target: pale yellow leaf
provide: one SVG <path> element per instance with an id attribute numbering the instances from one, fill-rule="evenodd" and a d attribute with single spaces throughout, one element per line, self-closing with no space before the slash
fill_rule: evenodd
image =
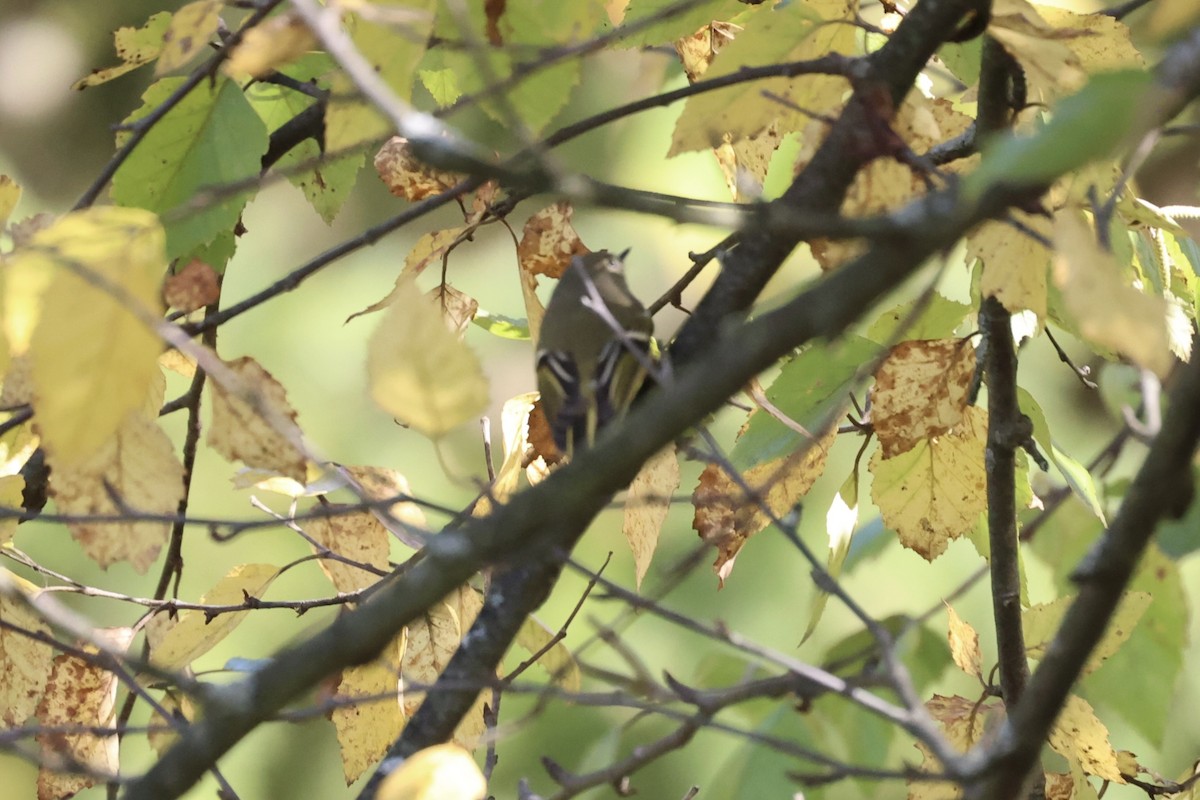
<path id="1" fill-rule="evenodd" d="M 953 607 L 946 603 L 948 618 L 948 639 L 952 658 L 955 664 L 965 673 L 982 679 L 981 663 L 982 656 L 978 634 L 972 626 L 960 617 Z"/>
<path id="2" fill-rule="evenodd" d="M 1035 6 L 1027 0 L 996 0 L 987 33 L 994 38 L 1016 59 L 1023 69 L 1031 97 L 1041 101 L 1046 101 L 1078 89 L 1086 80 L 1086 74 L 1077 56 L 1067 44 L 1068 40 L 1089 35 L 1085 31 L 1066 28 L 1057 28 L 1042 17 Z"/>
<path id="3" fill-rule="evenodd" d="M 797 130 L 807 123 L 811 114 L 825 114 L 841 103 L 850 86 L 841 76 L 803 75 L 792 78 L 771 78 L 698 95 L 688 100 L 677 121 L 669 155 L 714 147 L 760 133 L 777 120 L 781 130 Z M 772 7 L 765 4 L 751 17 L 744 20 L 745 29 L 723 46 L 704 76 L 709 79 L 735 73 L 744 68 L 809 59 L 831 53 L 854 54 L 860 46 L 852 24 L 845 24 L 853 19 L 852 4 L 843 0 L 811 0 L 805 3 L 791 3 Z M 783 98 L 785 103 L 764 96 L 764 92 Z"/>
<path id="4" fill-rule="evenodd" d="M 304 483 L 307 474 L 306 459 L 296 445 L 303 439 L 296 421 L 296 413 L 288 402 L 286 390 L 274 377 L 251 357 L 243 357 L 225 364 L 236 377 L 238 385 L 231 387 L 213 383 L 212 422 L 207 441 L 214 450 L 229 460 L 240 460 L 248 466 L 273 471 Z"/>
<path id="5" fill-rule="evenodd" d="M 555 640 L 555 633 L 534 616 L 530 615 L 525 620 L 515 639 L 516 643 L 531 655 L 540 654 L 536 663 L 545 670 L 553 681 L 567 692 L 578 692 L 581 687 L 581 670 L 573 656 L 562 640 Z"/>
<path id="6" fill-rule="evenodd" d="M 411 717 L 424 700 L 425 692 L 405 689 L 406 684 L 432 685 L 441 674 L 482 607 L 482 601 L 478 593 L 469 586 L 463 586 L 448 595 L 407 627 L 407 645 L 402 657 L 401 667 L 404 680 L 402 706 L 406 715 Z M 474 749 L 483 731 L 482 712 L 483 699 L 481 695 L 457 727 L 453 737 L 453 742 L 469 749 Z"/>
<path id="7" fill-rule="evenodd" d="M 111 517 L 115 522 L 81 520 L 67 524 L 72 534 L 89 557 L 104 567 L 126 560 L 140 573 L 144 573 L 157 557 L 167 537 L 183 491 L 183 467 L 169 438 L 154 419 L 135 412 L 127 414 L 121 426 L 92 457 L 78 464 L 62 463 L 52 450 L 47 455 L 54 477 L 50 484 L 50 492 L 61 513 L 69 515 Z M 127 517 L 133 513 L 165 516 L 168 521 L 137 520 Z M 114 502 L 114 493 L 121 503 Z"/>
<path id="8" fill-rule="evenodd" d="M 369 466 L 346 466 L 345 470 L 354 480 L 362 491 L 363 499 L 373 503 L 396 499 L 385 510 L 390 516 L 406 527 L 423 530 L 427 529 L 427 521 L 423 510 L 418 504 L 408 499 L 413 496 L 410 484 L 404 475 L 390 468 Z"/>
<path id="9" fill-rule="evenodd" d="M 501 414 L 504 459 L 487 494 L 481 497 L 472 514 L 479 517 L 487 516 L 496 504 L 503 504 L 517 491 L 528 448 L 529 419 L 537 397 L 537 392 L 527 392 L 511 398 L 504 403 Z"/>
<path id="10" fill-rule="evenodd" d="M 1121 602 L 1111 619 L 1102 638 L 1093 650 L 1082 672 L 1085 675 L 1095 671 L 1110 657 L 1117 652 L 1132 634 L 1138 622 L 1148 609 L 1153 599 L 1147 592 L 1128 591 L 1123 593 Z M 1041 659 L 1059 629 L 1062 619 L 1075 599 L 1073 595 L 1048 603 L 1031 606 L 1022 612 L 1022 621 L 1027 652 L 1030 658 Z"/>
<path id="11" fill-rule="evenodd" d="M 21 196 L 21 187 L 8 175 L 0 174 L 0 231 L 5 227 Z"/>
<path id="12" fill-rule="evenodd" d="M 248 74 L 253 77 L 261 77 L 297 59 L 308 51 L 317 48 L 315 37 L 300 17 L 292 12 L 286 12 L 269 18 L 246 32 L 238 46 L 231 52 L 224 66 L 226 73 L 234 76 Z"/>
<path id="13" fill-rule="evenodd" d="M 116 676 L 75 655 L 64 653 L 56 656 L 37 712 L 40 723 L 48 729 L 68 729 L 74 726 L 100 728 L 114 725 L 118 681 Z M 37 735 L 43 766 L 38 775 L 38 798 L 55 798 L 68 797 L 95 784 L 101 776 L 118 774 L 118 737 L 83 733 L 47 732 Z M 132 628 L 97 630 L 96 635 L 110 648 L 119 652 L 127 649 L 133 638 Z M 83 767 L 83 771 L 55 772 L 50 765 L 64 757 Z M 87 647 L 88 651 L 95 652 L 95 647 Z"/>
<path id="14" fill-rule="evenodd" d="M 105 83 L 153 60 L 159 56 L 163 46 L 163 35 L 171 22 L 172 14 L 168 12 L 158 12 L 150 17 L 140 28 L 122 27 L 114 32 L 114 43 L 117 55 L 122 59 L 122 64 L 113 67 L 96 69 L 72 85 L 72 90 L 80 90 Z"/>
<path id="15" fill-rule="evenodd" d="M 482 800 L 487 794 L 487 783 L 474 759 L 467 750 L 452 744 L 440 744 L 421 750 L 408 759 L 381 782 L 376 797 L 380 800 Z"/>
<path id="16" fill-rule="evenodd" d="M 0 621 L 5 622 L 0 628 L 0 673 L 5 677 L 0 683 L 0 722 L 6 730 L 22 725 L 36 710 L 47 681 L 56 651 L 45 643 L 37 641 L 21 632 L 50 636 L 52 632 L 36 612 L 14 595 L 22 595 L 31 602 L 41 590 L 29 581 L 0 568 Z"/>
<path id="17" fill-rule="evenodd" d="M 488 404 L 488 386 L 478 358 L 469 347 L 446 329 L 438 311 L 408 278 L 397 284 L 395 299 L 369 340 L 367 362 L 372 397 L 380 407 L 401 422 L 432 438 L 436 438 L 483 413 Z"/>
<path id="18" fill-rule="evenodd" d="M 926 176 L 893 157 L 880 157 L 873 160 L 858 171 L 842 203 L 841 213 L 851 217 L 867 217 L 894 211 L 927 191 Z M 904 101 L 890 122 L 890 129 L 914 152 L 923 153 L 935 144 L 963 133 L 974 123 L 972 119 L 956 109 L 950 101 L 929 97 L 914 91 Z M 860 240 L 834 240 L 818 239 L 810 243 L 811 250 L 823 270 L 830 271 L 861 253 L 866 245 Z M 793 169 L 798 170 L 807 165 L 829 131 L 824 121 L 814 120 L 802 128 L 802 151 Z M 952 172 L 965 172 L 974 159 L 960 159 L 945 168 Z"/>
<path id="19" fill-rule="evenodd" d="M 1076 57 L 1081 67 L 1093 74 L 1099 72 L 1141 68 L 1145 67 L 1145 59 L 1132 43 L 1129 27 L 1112 15 L 1100 13 L 1080 13 L 1048 5 L 1039 5 L 1036 12 L 1057 30 L 1067 32 L 1067 37 L 1063 41 Z"/>
<path id="20" fill-rule="evenodd" d="M 322 557 L 318 563 L 335 588 L 342 593 L 352 593 L 374 584 L 390 571 L 388 563 L 390 540 L 388 532 L 373 514 L 366 512 L 345 513 L 345 507 L 335 504 L 322 505 L 323 510 L 343 513 L 325 518 L 315 518 L 304 523 L 304 530 L 314 541 L 314 552 L 322 553 L 318 546 L 331 552 L 335 557 Z M 374 571 L 363 567 L 373 567 Z"/>
<path id="21" fill-rule="evenodd" d="M 25 487 L 25 478 L 19 474 L 0 476 L 0 508 L 11 511 L 19 511 L 22 507 L 23 492 Z M 0 546 L 11 542 L 16 532 L 20 516 L 0 517 Z"/>
<path id="22" fill-rule="evenodd" d="M 175 12 L 168 27 L 163 36 L 163 47 L 155 71 L 156 76 L 160 76 L 184 66 L 199 54 L 209 50 L 209 45 L 217 31 L 223 0 L 196 0 L 185 5 Z"/>
<path id="23" fill-rule="evenodd" d="M 672 497 L 680 483 L 680 468 L 673 443 L 655 455 L 645 463 L 628 488 L 623 519 L 623 532 L 633 554 L 635 563 L 636 584 L 639 589 L 651 562 L 664 523 L 670 510 Z"/>
<path id="24" fill-rule="evenodd" d="M 1028 309 L 1044 321 L 1047 311 L 1047 290 L 1051 253 L 1046 247 L 1031 236 L 1005 223 L 987 221 L 966 238 L 967 252 L 981 261 L 983 265 L 979 292 L 984 296 L 995 296 L 1008 311 L 1015 313 Z M 1023 225 L 1049 238 L 1049 222 L 1043 218 L 1014 212 Z"/>
<path id="25" fill-rule="evenodd" d="M 393 741 L 398 737 L 406 719 L 400 704 L 399 683 L 399 666 L 404 637 L 404 633 L 388 644 L 379 658 L 367 664 L 344 669 L 334 699 L 337 705 L 331 715 L 339 744 L 345 780 L 348 785 L 381 759 Z"/>
<path id="26" fill-rule="evenodd" d="M 474 318 L 479 306 L 476 300 L 448 284 L 441 284 L 430 293 L 431 298 L 440 310 L 448 329 L 460 338 L 464 337 L 468 327 Z"/>
<path id="27" fill-rule="evenodd" d="M 1061 755 L 1078 761 L 1086 773 L 1117 783 L 1125 783 L 1118 766 L 1116 753 L 1109 741 L 1108 729 L 1096 716 L 1091 705 L 1077 695 L 1070 695 L 1049 736 L 1050 747 Z"/>
<path id="28" fill-rule="evenodd" d="M 155 664 L 165 669 L 179 669 L 189 664 L 219 643 L 237 627 L 248 612 L 240 611 L 218 614 L 209 619 L 206 612 L 198 610 L 182 610 L 176 619 L 163 625 L 157 635 L 150 637 L 151 656 Z M 234 568 L 201 597 L 200 604 L 212 606 L 239 606 L 245 604 L 247 595 L 259 599 L 278 574 L 278 568 L 269 564 L 243 564 Z"/>
<path id="29" fill-rule="evenodd" d="M 87 458 L 112 436 L 128 412 L 141 406 L 157 369 L 156 361 L 163 344 L 148 322 L 161 314 L 159 287 L 165 265 L 165 234 L 155 215 L 141 209 L 104 206 L 71 213 L 34 235 L 30 244 L 12 254 L 17 269 L 41 270 L 54 276 L 42 295 L 42 308 L 29 343 L 37 420 L 45 447 L 63 463 L 77 463 Z"/>
<path id="30" fill-rule="evenodd" d="M 1004 706 L 999 700 L 980 703 L 976 700 L 955 696 L 943 696 L 935 694 L 930 700 L 925 702 L 926 709 L 942 728 L 948 740 L 958 752 L 965 752 L 980 743 L 989 728 L 1004 717 Z"/>
<path id="31" fill-rule="evenodd" d="M 903 341 L 893 347 L 877 372 L 871 395 L 871 420 L 886 459 L 907 451 L 920 442 L 946 433 L 961 422 L 975 370 L 975 350 L 969 338 Z"/>
<path id="32" fill-rule="evenodd" d="M 1066 309 L 1074 319 L 1083 338 L 1092 343 L 1113 350 L 1165 379 L 1173 363 L 1169 342 L 1167 300 L 1134 287 L 1125 279 L 1114 255 L 1100 246 L 1091 228 L 1077 214 L 1061 213 L 1056 218 L 1054 237 L 1055 244 L 1054 281 L 1062 292 Z"/>
<path id="33" fill-rule="evenodd" d="M 887 527 L 897 533 L 902 544 L 930 561 L 943 553 L 950 541 L 961 536 L 972 528 L 986 505 L 986 478 L 984 468 L 984 448 L 986 437 L 987 411 L 977 407 L 967 407 L 961 424 L 949 433 L 918 444 L 909 451 L 889 459 L 884 458 L 881 451 L 876 451 L 870 462 L 870 470 L 873 475 L 872 497 Z"/>

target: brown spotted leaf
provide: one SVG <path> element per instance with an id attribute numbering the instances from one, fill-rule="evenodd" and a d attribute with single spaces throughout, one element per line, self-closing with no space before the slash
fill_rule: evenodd
<path id="1" fill-rule="evenodd" d="M 872 393 L 872 423 L 881 444 L 884 458 L 890 458 L 912 449 L 917 443 L 944 434 L 961 422 L 975 368 L 975 352 L 968 339 L 904 341 L 894 347 L 878 370 Z"/>

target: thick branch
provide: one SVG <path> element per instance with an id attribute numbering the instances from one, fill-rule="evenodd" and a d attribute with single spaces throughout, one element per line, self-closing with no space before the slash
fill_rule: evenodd
<path id="1" fill-rule="evenodd" d="M 979 6 L 978 0 L 924 0 L 911 11 L 885 45 L 867 59 L 867 69 L 854 83 L 855 91 L 845 109 L 805 168 L 777 203 L 792 215 L 838 210 L 856 174 L 877 153 L 877 148 L 864 145 L 864 133 L 878 127 L 880 97 L 888 98 L 892 108 L 898 108 L 921 71 L 943 42 L 950 40 L 962 19 Z M 676 364 L 684 364 L 705 352 L 717 335 L 722 319 L 746 311 L 800 239 L 786 233 L 762 234 L 747 232 L 741 243 L 726 254 L 714 285 L 694 310 L 672 346 L 671 355 Z"/>

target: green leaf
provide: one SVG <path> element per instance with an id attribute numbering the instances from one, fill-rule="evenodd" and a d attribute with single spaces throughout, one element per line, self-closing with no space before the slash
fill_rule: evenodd
<path id="1" fill-rule="evenodd" d="M 1033 423 L 1033 439 L 1043 452 L 1054 464 L 1068 485 L 1090 511 L 1102 522 L 1106 524 L 1102 498 L 1093 478 L 1084 465 L 1058 448 L 1051 437 L 1049 427 L 1044 414 L 1036 401 L 1024 388 L 1018 388 L 1018 401 L 1020 409 Z"/>
<path id="2" fill-rule="evenodd" d="M 363 159 L 363 154 L 359 153 L 325 160 L 318 143 L 310 138 L 301 142 L 278 160 L 272 169 L 288 174 L 289 181 L 303 192 L 310 204 L 328 225 L 333 222 L 353 187 Z M 246 96 L 270 131 L 274 131 L 313 104 L 315 100 L 310 96 L 279 85 L 259 82 L 251 85 L 246 92 Z M 310 82 L 328 73 L 332 67 L 330 59 L 325 54 L 310 54 L 281 70 L 290 77 L 302 82 Z M 298 166 L 319 161 L 316 166 L 300 171 Z"/>
<path id="3" fill-rule="evenodd" d="M 1147 112 L 1145 99 L 1153 86 L 1153 78 L 1144 71 L 1119 71 L 1094 76 L 1078 93 L 1066 98 L 1054 108 L 1050 121 L 1035 134 L 1028 136 L 1005 136 L 986 146 L 981 166 L 964 181 L 963 189 L 966 198 L 977 198 L 993 185 L 1035 185 L 1048 183 L 1093 161 L 1108 157 L 1138 129 Z"/>
<path id="4" fill-rule="evenodd" d="M 472 320 L 473 324 L 500 338 L 516 340 L 529 340 L 531 336 L 527 320 L 514 318 L 490 312 L 484 309 L 478 309 L 475 316 Z"/>
<path id="5" fill-rule="evenodd" d="M 908 319 L 918 302 L 914 300 L 899 305 L 882 314 L 871 326 L 865 337 L 882 345 L 892 344 L 892 340 L 903 322 L 909 322 L 902 334 L 904 340 L 944 339 L 953 337 L 955 331 L 972 309 L 968 304 L 951 301 L 935 291 L 922 311 L 914 320 Z"/>
<path id="6" fill-rule="evenodd" d="M 834 410 L 848 403 L 855 376 L 862 365 L 871 362 L 879 353 L 879 346 L 860 337 L 848 337 L 833 343 L 809 348 L 785 364 L 776 379 L 766 391 L 767 400 L 791 420 L 804 427 L 815 436 L 821 433 L 817 428 Z M 752 414 L 730 456 L 732 463 L 742 471 L 792 452 L 811 439 L 765 411 L 759 410 Z"/>
<path id="7" fill-rule="evenodd" d="M 155 125 L 114 176 L 111 195 L 118 205 L 144 208 L 159 214 L 167 231 L 167 257 L 175 258 L 212 241 L 220 232 L 234 229 L 251 191 L 232 194 L 220 193 L 222 185 L 256 177 L 267 145 L 266 129 L 236 84 L 225 78 L 217 78 L 215 84 L 206 81 L 194 89 Z M 152 112 L 183 82 L 182 78 L 166 78 L 155 83 L 143 94 L 143 105 L 124 121 L 128 125 Z M 202 195 L 207 189 L 215 193 L 209 198 Z"/>
<path id="8" fill-rule="evenodd" d="M 1170 556 L 1177 559 L 1200 549 L 1200 502 L 1193 501 L 1189 506 L 1184 516 L 1178 519 L 1164 521 L 1160 526 L 1156 536 L 1159 546 Z M 1193 467 L 1192 472 L 1194 491 L 1200 492 L 1200 467 Z"/>

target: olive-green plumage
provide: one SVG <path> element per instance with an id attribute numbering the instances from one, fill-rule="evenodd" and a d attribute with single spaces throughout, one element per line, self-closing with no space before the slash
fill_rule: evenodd
<path id="1" fill-rule="evenodd" d="M 629 407 L 646 377 L 641 361 L 631 350 L 635 348 L 648 358 L 654 322 L 626 284 L 621 258 L 602 250 L 575 258 L 564 273 L 549 302 L 541 328 L 537 357 L 538 384 L 543 408 L 557 444 L 565 454 L 592 445 L 597 431 Z M 621 333 L 615 332 L 612 324 L 583 301 L 596 294 Z"/>

